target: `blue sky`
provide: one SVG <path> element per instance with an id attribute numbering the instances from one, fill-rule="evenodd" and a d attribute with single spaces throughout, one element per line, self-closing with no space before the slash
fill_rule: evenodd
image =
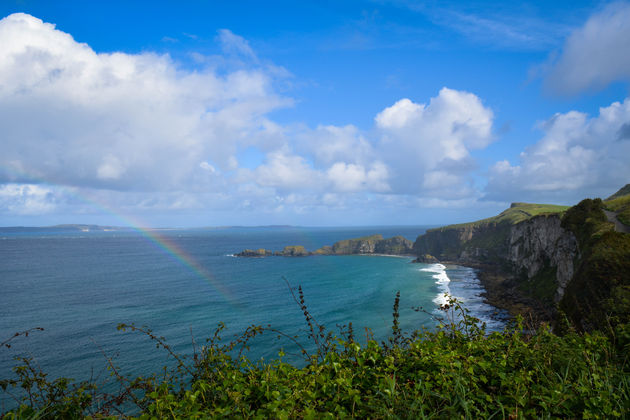
<path id="1" fill-rule="evenodd" d="M 630 4 L 626 2 L 424 2 L 402 1 L 287 2 L 127 1 L 90 2 L 2 1 L 0 13 L 0 225 L 48 225 L 62 223 L 135 224 L 147 226 L 443 224 L 491 216 L 515 201 L 573 204 L 586 196 L 607 196 L 630 180 L 630 102 L 627 98 L 630 75 Z"/>

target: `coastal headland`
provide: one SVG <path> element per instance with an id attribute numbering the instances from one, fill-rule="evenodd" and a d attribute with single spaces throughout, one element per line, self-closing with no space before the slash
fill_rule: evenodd
<path id="1" fill-rule="evenodd" d="M 363 237 L 338 241 L 331 246 L 324 246 L 312 252 L 305 249 L 304 246 L 296 245 L 285 246 L 282 251 L 273 251 L 265 249 L 258 249 L 256 250 L 246 249 L 235 255 L 238 257 L 261 257 L 274 256 L 297 257 L 316 255 L 346 255 L 369 254 L 398 255 L 413 255 L 413 242 L 401 236 L 396 236 L 385 240 L 381 234 L 378 234 Z"/>
<path id="2" fill-rule="evenodd" d="M 379 254 L 416 256 L 414 262 L 455 264 L 475 268 L 485 291 L 485 300 L 495 307 L 508 310 L 512 316 L 521 315 L 535 326 L 545 321 L 558 328 L 568 322 L 571 327 L 584 331 L 603 328 L 608 325 L 630 321 L 630 233 L 630 183 L 607 199 L 585 199 L 573 207 L 543 204 L 515 203 L 497 216 L 473 222 L 430 229 L 412 242 L 400 236 L 386 239 L 379 235 L 343 240 L 310 252 L 300 245 L 286 246 L 282 251 L 258 250 L 245 250 L 235 255 L 241 257 L 263 257 L 272 256 L 301 257 L 315 255 L 332 255 Z"/>

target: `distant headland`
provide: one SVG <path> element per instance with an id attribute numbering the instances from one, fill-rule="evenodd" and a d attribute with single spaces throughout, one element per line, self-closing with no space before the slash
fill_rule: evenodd
<path id="1" fill-rule="evenodd" d="M 316 255 L 356 255 L 373 254 L 396 255 L 412 255 L 413 242 L 401 236 L 396 236 L 385 240 L 381 234 L 374 235 L 338 241 L 331 246 L 324 246 L 314 251 L 307 251 L 304 246 L 298 245 L 285 246 L 282 251 L 273 251 L 265 249 L 258 249 L 256 250 L 246 249 L 236 254 L 237 257 L 265 257 L 272 256 L 295 257 L 300 257 Z"/>

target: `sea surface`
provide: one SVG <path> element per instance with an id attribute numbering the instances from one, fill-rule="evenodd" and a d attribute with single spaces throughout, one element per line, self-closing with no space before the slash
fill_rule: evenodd
<path id="1" fill-rule="evenodd" d="M 484 303 L 481 296 L 483 290 L 471 268 L 436 264 L 411 264 L 412 257 L 368 256 L 336 256 L 240 258 L 232 256 L 246 248 L 282 249 L 286 245 L 302 245 L 311 250 L 345 239 L 379 233 L 386 237 L 402 235 L 412 241 L 426 229 L 421 226 L 403 227 L 327 228 L 278 227 L 134 231 L 91 231 L 0 228 L 0 343 L 14 334 L 37 326 L 45 329 L 12 340 L 10 349 L 0 348 L 0 379 L 10 377 L 15 355 L 31 356 L 51 377 L 66 376 L 81 380 L 106 376 L 107 357 L 127 376 L 148 374 L 169 363 L 168 355 L 142 334 L 117 331 L 119 322 L 151 327 L 156 335 L 165 337 L 175 351 L 190 355 L 195 345 L 203 345 L 221 321 L 226 325 L 222 341 L 227 342 L 253 324 L 268 325 L 289 335 L 299 335 L 301 344 L 312 350 L 304 317 L 292 294 L 302 287 L 308 309 L 318 322 L 334 332 L 351 321 L 358 339 L 365 337 L 367 327 L 377 340 L 386 340 L 392 330 L 392 308 L 396 293 L 400 290 L 400 325 L 407 332 L 421 327 L 435 328 L 438 305 L 444 301 L 444 292 L 461 299 L 474 315 L 486 322 L 490 330 L 503 328 L 505 314 Z M 250 344 L 249 358 L 276 359 L 281 348 L 286 352 L 285 360 L 299 364 L 302 359 L 295 345 L 270 333 L 255 338 Z M 11 405 L 6 396 L 0 392 L 0 403 Z"/>

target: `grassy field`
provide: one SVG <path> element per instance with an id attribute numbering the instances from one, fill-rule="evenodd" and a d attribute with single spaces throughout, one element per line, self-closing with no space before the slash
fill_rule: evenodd
<path id="1" fill-rule="evenodd" d="M 478 226 L 503 223 L 515 224 L 532 217 L 544 214 L 555 214 L 565 212 L 570 206 L 566 206 L 547 204 L 513 203 L 511 207 L 500 213 L 499 215 L 473 222 L 451 225 L 450 225 L 433 230 L 442 230 L 472 226 Z"/>

